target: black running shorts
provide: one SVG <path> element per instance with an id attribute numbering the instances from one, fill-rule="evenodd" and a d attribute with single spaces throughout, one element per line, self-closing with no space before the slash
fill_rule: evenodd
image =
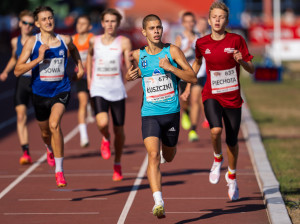
<path id="1" fill-rule="evenodd" d="M 31 84 L 31 77 L 29 76 L 19 76 L 17 79 L 15 91 L 14 100 L 14 105 L 16 106 L 24 104 L 24 105 L 28 106 L 29 100 L 30 99 L 32 95 Z"/>
<path id="2" fill-rule="evenodd" d="M 177 145 L 180 127 L 179 122 L 180 124 L 180 114 L 179 112 L 177 113 L 169 114 L 165 115 L 151 116 L 146 116 L 142 117 L 142 133 L 143 139 L 147 138 L 148 137 L 156 137 L 162 140 L 162 142 L 165 146 L 172 147 L 176 146 Z"/>
<path id="3" fill-rule="evenodd" d="M 90 92 L 88 90 L 87 84 L 87 80 L 83 78 L 76 81 L 76 89 L 77 93 L 82 92 L 88 92 L 86 93 Z"/>
<path id="4" fill-rule="evenodd" d="M 49 119 L 51 112 L 52 106 L 56 103 L 60 103 L 64 105 L 65 107 L 67 106 L 70 99 L 70 92 L 63 92 L 51 98 L 41 96 L 34 94 L 33 95 L 33 103 L 35 110 L 36 119 L 39 121 L 45 121 Z"/>

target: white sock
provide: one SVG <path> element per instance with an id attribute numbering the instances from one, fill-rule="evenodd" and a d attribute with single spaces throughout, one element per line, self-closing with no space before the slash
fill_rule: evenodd
<path id="1" fill-rule="evenodd" d="M 53 153 L 53 150 L 51 145 L 49 145 L 45 144 L 46 148 L 48 148 L 49 151 Z"/>
<path id="2" fill-rule="evenodd" d="M 232 170 L 234 169 L 230 169 L 230 167 L 228 167 L 228 170 L 230 174 L 235 174 L 236 173 L 236 169 Z"/>
<path id="3" fill-rule="evenodd" d="M 84 123 L 82 123 L 78 125 L 79 130 L 80 134 L 80 138 L 83 139 L 88 139 L 87 129 L 87 125 Z"/>
<path id="4" fill-rule="evenodd" d="M 164 202 L 162 198 L 162 192 L 161 191 L 157 191 L 153 193 L 153 197 L 155 202 L 155 204 L 160 204 L 164 205 Z"/>
<path id="5" fill-rule="evenodd" d="M 214 157 L 219 158 L 217 159 L 221 158 L 222 154 L 223 153 L 217 154 L 214 152 Z"/>
<path id="6" fill-rule="evenodd" d="M 55 165 L 56 165 L 55 170 L 56 174 L 58 172 L 63 172 L 63 160 L 64 158 L 63 157 L 59 158 L 54 157 L 55 161 Z"/>

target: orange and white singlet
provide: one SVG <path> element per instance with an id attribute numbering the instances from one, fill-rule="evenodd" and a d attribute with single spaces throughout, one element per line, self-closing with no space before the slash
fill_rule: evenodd
<path id="1" fill-rule="evenodd" d="M 76 46 L 78 50 L 83 64 L 84 64 L 85 66 L 87 57 L 89 46 L 89 42 L 91 38 L 92 36 L 93 38 L 93 34 L 89 32 L 87 40 L 86 39 L 85 43 L 81 44 L 79 42 L 79 34 L 75 34 L 73 40 L 74 45 Z"/>
<path id="2" fill-rule="evenodd" d="M 104 45 L 102 42 L 102 35 L 95 37 L 94 46 L 93 64 L 92 73 L 90 92 L 91 97 L 99 96 L 109 101 L 118 101 L 123 99 L 127 97 L 122 75 L 121 68 L 122 59 L 121 36 L 116 37 L 112 43 L 108 45 Z"/>

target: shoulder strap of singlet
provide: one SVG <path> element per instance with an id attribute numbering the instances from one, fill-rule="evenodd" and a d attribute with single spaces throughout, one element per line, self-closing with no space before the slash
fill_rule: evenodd
<path id="1" fill-rule="evenodd" d="M 68 49 L 68 48 L 64 40 L 59 34 L 55 34 L 58 39 L 63 43 L 66 49 Z"/>

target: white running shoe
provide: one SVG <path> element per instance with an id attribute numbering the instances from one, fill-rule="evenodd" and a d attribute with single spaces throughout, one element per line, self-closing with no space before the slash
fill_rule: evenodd
<path id="1" fill-rule="evenodd" d="M 236 179 L 230 179 L 228 176 L 228 171 L 225 175 L 225 178 L 227 182 L 227 186 L 229 187 L 228 190 L 228 195 L 230 200 L 233 201 L 238 200 L 239 198 L 239 191 Z"/>
<path id="2" fill-rule="evenodd" d="M 220 173 L 221 167 L 223 163 L 223 158 L 221 162 L 218 162 L 214 161 L 212 167 L 210 171 L 209 178 L 210 183 L 213 184 L 217 184 L 219 181 L 220 177 Z"/>
<path id="3" fill-rule="evenodd" d="M 153 215 L 157 217 L 158 218 L 165 218 L 165 213 L 164 204 L 160 203 L 159 204 L 155 204 L 152 210 Z"/>
<path id="4" fill-rule="evenodd" d="M 162 150 L 160 150 L 160 162 L 161 164 L 166 163 L 166 161 L 163 156 Z"/>

